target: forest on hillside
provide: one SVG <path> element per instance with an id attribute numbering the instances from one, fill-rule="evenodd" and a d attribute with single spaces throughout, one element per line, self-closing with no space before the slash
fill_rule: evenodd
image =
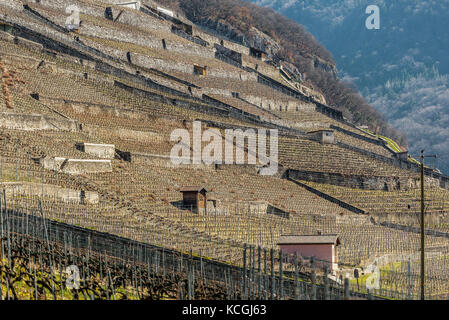
<path id="1" fill-rule="evenodd" d="M 449 53 L 449 30 L 447 26 L 449 10 L 449 0 L 397 0 L 393 1 L 377 0 L 294 0 L 246 0 L 265 7 L 269 7 L 286 16 L 300 23 L 331 51 L 338 66 L 339 76 L 344 80 L 349 80 L 355 83 L 361 95 L 377 110 L 384 114 L 391 125 L 407 134 L 410 154 L 418 156 L 423 148 L 430 154 L 438 154 L 438 161 L 434 164 L 445 173 L 449 172 Z M 368 16 L 365 9 L 370 5 L 378 5 L 381 24 L 379 30 L 369 30 L 364 26 Z"/>

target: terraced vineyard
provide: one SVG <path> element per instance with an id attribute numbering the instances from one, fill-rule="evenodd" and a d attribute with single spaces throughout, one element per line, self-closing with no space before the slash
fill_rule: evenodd
<path id="1" fill-rule="evenodd" d="M 20 0 L 0 1 L 0 25 L 12 27 L 10 32 L 0 31 L 0 64 L 2 87 L 0 98 L 0 183 L 2 215 L 8 210 L 15 224 L 12 228 L 2 216 L 2 278 L 0 297 L 10 299 L 238 299 L 254 298 L 275 299 L 415 298 L 418 294 L 417 280 L 409 297 L 404 261 L 390 261 L 383 266 L 382 288 L 368 294 L 366 288 L 356 289 L 350 276 L 357 267 L 368 277 L 374 260 L 389 256 L 409 255 L 412 259 L 411 273 L 417 278 L 420 237 L 416 231 L 419 193 L 418 166 L 390 148 L 382 140 L 359 129 L 344 118 L 341 111 L 325 105 L 317 92 L 306 86 L 306 82 L 293 86 L 282 80 L 280 69 L 273 61 L 250 56 L 250 48 L 192 26 L 192 36 L 171 30 L 179 21 L 151 11 L 124 8 L 113 1 L 76 1 L 80 8 L 82 22 L 78 32 L 65 31 L 65 9 L 73 0 L 48 0 L 27 5 Z M 428 296 L 438 298 L 448 294 L 446 253 L 449 247 L 447 190 L 449 177 L 426 167 L 427 206 L 426 247 L 435 254 L 427 256 Z M 177 128 L 194 137 L 194 121 L 202 122 L 201 132 L 212 131 L 224 155 L 226 142 L 243 154 L 245 164 L 213 163 L 174 164 L 170 157 L 173 146 L 183 144 L 190 163 L 196 144 L 203 148 L 213 139 L 183 141 L 172 134 Z M 278 242 L 282 235 L 318 235 L 337 234 L 340 241 L 333 261 L 320 261 L 311 257 L 282 256 Z M 278 140 L 272 142 L 270 134 L 258 142 L 258 148 L 267 141 L 265 157 L 258 155 L 255 163 L 247 163 L 254 154 L 248 138 L 236 141 L 220 137 L 232 129 L 246 131 L 277 130 Z M 186 186 L 204 187 L 207 191 L 205 211 L 186 204 L 181 191 Z M 96 248 L 70 242 L 55 230 L 95 234 L 100 239 Z M 66 289 L 65 267 L 72 264 L 82 266 L 82 286 L 77 292 Z M 28 230 L 28 222 L 40 217 L 54 227 L 52 233 Z M 217 46 L 227 46 L 241 55 L 241 62 L 217 55 Z M 260 174 L 267 165 L 267 156 L 279 169 L 271 177 Z M 139 255 L 151 255 L 132 259 L 123 242 L 132 244 Z M 331 133 L 330 141 L 317 137 L 317 131 Z M 171 265 L 162 264 L 161 252 L 170 256 Z M 115 21 L 105 18 L 106 7 L 111 7 Z M 203 275 L 203 259 L 207 261 L 209 275 Z M 318 264 L 338 267 L 326 271 Z M 187 25 L 192 24 L 184 17 L 179 17 Z"/>

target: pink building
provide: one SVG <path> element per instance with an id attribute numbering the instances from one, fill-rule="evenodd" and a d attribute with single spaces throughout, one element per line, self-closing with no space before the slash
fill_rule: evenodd
<path id="1" fill-rule="evenodd" d="M 283 253 L 292 254 L 296 252 L 298 256 L 309 257 L 307 258 L 314 257 L 318 260 L 328 261 L 330 271 L 334 271 L 338 269 L 337 252 L 337 246 L 341 244 L 338 235 L 334 234 L 329 235 L 281 235 L 278 241 L 278 245 Z M 317 261 L 317 266 L 323 263 L 322 261 Z"/>

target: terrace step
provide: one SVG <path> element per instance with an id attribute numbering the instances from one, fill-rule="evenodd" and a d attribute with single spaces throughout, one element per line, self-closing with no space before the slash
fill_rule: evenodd
<path id="1" fill-rule="evenodd" d="M 47 116 L 40 114 L 31 114 L 9 113 L 0 113 L 0 127 L 8 129 L 19 130 L 33 131 L 40 130 L 58 130 L 74 132 L 80 131 L 80 125 L 78 121 L 69 119 L 55 118 Z"/>
<path id="2" fill-rule="evenodd" d="M 111 144 L 105 144 L 83 143 L 77 143 L 76 146 L 77 149 L 90 155 L 97 157 L 101 159 L 114 159 L 115 157 L 115 145 Z"/>
<path id="3" fill-rule="evenodd" d="M 15 195 L 26 194 L 26 196 L 43 196 L 67 202 L 73 202 L 81 204 L 99 204 L 99 194 L 95 192 L 65 188 L 56 185 L 36 183 L 26 182 L 7 182 L 5 183 L 0 183 L 0 189 L 5 190 L 7 196 L 8 196 L 14 193 Z"/>
<path id="4" fill-rule="evenodd" d="M 41 159 L 41 165 L 46 169 L 51 170 L 58 171 L 70 174 L 78 174 L 95 173 L 112 172 L 112 165 L 111 160 L 107 160 L 79 159 L 70 159 L 61 157 L 49 158 L 48 157 Z"/>

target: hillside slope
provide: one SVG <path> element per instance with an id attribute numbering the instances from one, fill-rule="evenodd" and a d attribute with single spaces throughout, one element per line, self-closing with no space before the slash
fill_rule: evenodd
<path id="1" fill-rule="evenodd" d="M 244 266 L 244 244 L 270 251 L 279 249 L 277 242 L 281 235 L 292 234 L 302 235 L 337 234 L 341 240 L 337 255 L 339 267 L 335 276 L 344 275 L 355 267 L 365 267 L 383 255 L 419 254 L 420 238 L 415 230 L 419 225 L 419 167 L 404 153 L 343 118 L 342 112 L 328 106 L 318 91 L 310 89 L 307 79 L 294 79 L 294 71 L 284 71 L 276 66 L 276 40 L 255 30 L 246 46 L 204 31 L 173 11 L 168 16 L 155 5 L 148 5 L 139 10 L 116 5 L 120 0 L 78 0 L 82 23 L 73 33 L 65 29 L 66 9 L 74 0 L 49 0 L 33 3 L 17 0 L 0 0 L 0 65 L 2 84 L 0 99 L 1 191 L 9 208 L 29 214 L 156 246 L 179 253 L 191 253 L 217 262 Z M 427 250 L 441 253 L 442 257 L 427 255 L 427 274 L 433 295 L 447 295 L 449 290 L 447 254 L 449 247 L 447 236 L 449 223 L 449 177 L 427 168 L 425 182 L 427 190 Z M 196 146 L 211 147 L 206 131 L 220 144 L 213 156 L 229 141 L 233 145 L 232 156 L 240 150 L 245 163 L 222 163 L 227 148 L 212 162 L 191 162 Z M 226 130 L 270 130 L 270 138 L 257 139 L 259 158 L 250 162 L 252 138 L 243 140 L 225 137 Z M 192 204 L 182 192 L 202 191 L 207 190 L 207 198 Z M 186 145 L 183 165 L 174 162 L 172 151 Z M 271 163 L 276 169 L 271 176 L 260 173 L 267 165 L 268 149 Z M 272 48 L 267 58 L 252 46 Z M 406 273 L 402 273 L 399 290 L 407 290 Z M 321 61 L 325 59 L 304 49 L 303 55 Z M 293 270 L 292 263 L 282 263 L 284 270 Z M 210 155 L 210 149 L 203 148 L 201 155 Z M 194 131 L 204 134 L 200 143 Z M 333 70 L 321 70 L 331 78 Z M 176 136 L 179 130 L 190 138 Z M 325 62 L 313 69 L 325 69 Z M 117 247 L 114 239 L 111 243 L 111 251 Z M 222 23 L 224 33 L 231 30 Z"/>
<path id="2" fill-rule="evenodd" d="M 293 64 L 298 70 L 305 81 L 324 94 L 327 102 L 331 105 L 342 110 L 348 119 L 360 125 L 368 125 L 372 131 L 376 131 L 397 139 L 406 147 L 407 143 L 405 135 L 397 131 L 384 120 L 383 116 L 362 99 L 355 89 L 345 84 L 336 77 L 337 71 L 336 66 L 331 54 L 309 33 L 300 25 L 268 8 L 264 8 L 241 0 L 208 1 L 196 0 L 163 0 L 159 2 L 168 6 L 182 10 L 189 19 L 198 24 L 216 31 L 221 35 L 243 44 L 258 47 L 271 55 L 274 60 L 281 59 Z M 259 32 L 255 31 L 255 27 Z"/>
<path id="3" fill-rule="evenodd" d="M 426 149 L 428 153 L 437 153 L 440 159 L 436 164 L 442 171 L 449 172 L 449 132 L 447 128 L 449 124 L 448 108 L 449 102 L 449 32 L 447 26 L 449 7 L 449 0 L 438 1 L 400 0 L 391 2 L 383 1 L 369 1 L 325 0 L 319 1 L 253 0 L 252 2 L 273 8 L 305 26 L 322 43 L 332 52 L 339 67 L 340 76 L 355 83 L 361 93 L 370 104 L 383 113 L 394 127 L 406 133 L 409 140 L 411 153 L 418 154 L 421 149 Z M 381 29 L 373 31 L 365 29 L 366 7 L 373 4 L 380 6 Z"/>

